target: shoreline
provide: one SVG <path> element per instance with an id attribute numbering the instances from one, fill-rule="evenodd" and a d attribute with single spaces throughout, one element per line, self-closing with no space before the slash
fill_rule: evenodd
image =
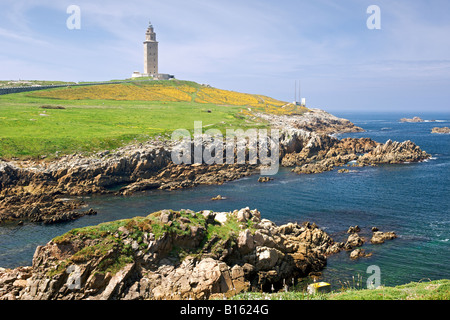
<path id="1" fill-rule="evenodd" d="M 20 161 L 0 162 L 1 177 L 0 182 L 0 225 L 6 221 L 23 221 L 42 222 L 48 224 L 73 220 L 86 215 L 97 214 L 91 209 L 80 211 L 84 203 L 80 199 L 68 200 L 64 198 L 85 196 L 95 194 L 111 194 L 125 196 L 140 191 L 154 189 L 163 189 L 170 190 L 194 187 L 198 185 L 214 185 L 256 174 L 260 166 L 248 164 L 198 165 L 174 165 L 170 156 L 173 145 L 170 141 L 154 140 L 149 142 L 125 146 L 116 150 L 99 152 L 91 156 L 67 155 L 48 163 L 44 161 Z M 262 119 L 269 122 L 272 127 L 281 131 L 279 160 L 281 166 L 293 168 L 294 173 L 303 174 L 319 173 L 347 165 L 350 161 L 355 162 L 358 167 L 386 163 L 396 163 L 415 162 L 427 160 L 430 156 L 411 141 L 379 143 L 367 138 L 354 138 L 338 139 L 332 136 L 336 133 L 365 131 L 345 119 L 341 119 L 321 110 L 311 108 L 311 111 L 299 116 L 258 115 Z M 111 191 L 115 188 L 120 190 Z"/>

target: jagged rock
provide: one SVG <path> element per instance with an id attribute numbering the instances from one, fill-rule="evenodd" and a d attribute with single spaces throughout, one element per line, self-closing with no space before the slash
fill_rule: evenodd
<path id="1" fill-rule="evenodd" d="M 348 230 L 347 229 L 347 233 L 351 234 L 352 233 L 357 233 L 361 231 L 360 227 L 357 225 L 355 226 L 350 226 Z"/>
<path id="2" fill-rule="evenodd" d="M 258 182 L 267 182 L 273 180 L 273 178 L 266 176 L 264 177 L 262 177 L 258 178 Z"/>
<path id="3" fill-rule="evenodd" d="M 371 239 L 371 243 L 376 244 L 381 244 L 385 242 L 385 240 L 391 240 L 397 238 L 397 234 L 396 236 L 395 232 L 388 232 L 374 231 Z"/>
<path id="4" fill-rule="evenodd" d="M 345 243 L 341 242 L 336 242 L 338 243 L 335 243 L 329 247 L 327 249 L 325 253 L 327 255 L 329 255 L 337 253 L 345 249 Z"/>
<path id="5" fill-rule="evenodd" d="M 311 144 L 317 146 L 311 149 L 305 145 L 301 151 L 297 153 L 286 154 L 282 160 L 282 164 L 288 166 L 297 166 L 292 170 L 299 174 L 310 174 L 319 173 L 332 170 L 336 167 L 346 165 L 351 161 L 357 161 L 358 166 L 375 165 L 385 163 L 395 163 L 414 162 L 423 161 L 431 156 L 423 151 L 416 145 L 410 141 L 406 141 L 401 143 L 388 140 L 384 145 L 367 138 L 355 139 L 349 138 L 334 141 L 325 139 L 319 135 L 315 135 Z M 339 169 L 339 173 L 349 172 L 349 169 Z"/>
<path id="6" fill-rule="evenodd" d="M 448 127 L 436 127 L 432 128 L 432 129 L 431 133 L 448 134 L 450 133 L 450 128 Z"/>
<path id="7" fill-rule="evenodd" d="M 173 216 L 173 215 L 172 211 L 168 210 L 163 210 L 160 212 L 159 219 L 163 224 L 167 224 L 168 222 L 172 220 Z"/>
<path id="8" fill-rule="evenodd" d="M 332 170 L 333 168 L 334 167 L 323 165 L 325 164 L 319 163 L 309 163 L 311 164 L 306 164 L 300 167 L 295 167 L 292 171 L 298 174 L 314 174 Z"/>
<path id="9" fill-rule="evenodd" d="M 283 253 L 276 249 L 267 247 L 259 246 L 256 251 L 256 268 L 260 270 L 266 271 L 272 269 L 278 262 L 278 261 L 284 257 Z"/>
<path id="10" fill-rule="evenodd" d="M 350 256 L 351 259 L 357 259 L 361 257 L 368 257 L 372 255 L 372 253 L 366 254 L 365 250 L 360 248 L 351 251 Z"/>
<path id="11" fill-rule="evenodd" d="M 400 122 L 413 122 L 415 123 L 420 122 L 424 122 L 424 120 L 419 117 L 416 116 L 412 118 L 402 118 L 401 117 Z"/>
<path id="12" fill-rule="evenodd" d="M 255 247 L 255 242 L 252 233 L 247 229 L 245 230 L 240 232 L 239 235 L 237 243 L 238 247 L 238 249 L 243 255 L 247 254 L 252 251 Z"/>
<path id="13" fill-rule="evenodd" d="M 417 145 L 410 141 L 405 141 L 401 143 L 388 140 L 385 144 L 379 145 L 376 148 L 360 157 L 358 160 L 359 163 L 368 164 L 396 163 L 415 162 L 422 161 L 430 157 L 430 155 L 420 149 Z"/>
<path id="14" fill-rule="evenodd" d="M 365 241 L 364 240 L 364 239 L 359 236 L 358 233 L 351 233 L 348 238 L 344 246 L 346 250 L 350 250 L 354 248 L 354 247 L 358 247 L 363 245 Z"/>

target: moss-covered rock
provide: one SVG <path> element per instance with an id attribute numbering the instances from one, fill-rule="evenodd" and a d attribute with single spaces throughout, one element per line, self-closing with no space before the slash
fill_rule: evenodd
<path id="1" fill-rule="evenodd" d="M 20 276 L 29 279 L 24 287 L 11 289 L 11 282 L 5 283 L 0 282 L 0 298 L 10 298 L 13 291 L 15 299 L 205 299 L 213 297 L 217 294 L 233 295 L 244 290 L 270 290 L 274 287 L 279 288 L 295 279 L 320 270 L 326 265 L 326 255 L 335 242 L 314 224 L 297 225 L 292 223 L 279 227 L 267 219 L 262 219 L 258 210 L 243 209 L 230 212 L 223 212 L 180 210 L 162 210 L 143 217 L 115 221 L 73 230 L 55 238 L 46 245 L 38 247 L 33 259 L 33 266 Z"/>

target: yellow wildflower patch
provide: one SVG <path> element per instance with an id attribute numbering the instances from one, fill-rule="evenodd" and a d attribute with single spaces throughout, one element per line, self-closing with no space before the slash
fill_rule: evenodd
<path id="1" fill-rule="evenodd" d="M 70 87 L 62 89 L 40 91 L 33 94 L 34 96 L 41 97 L 68 100 L 88 100 L 92 99 L 99 100 L 131 100 L 154 101 L 181 101 L 188 102 L 192 101 L 192 97 L 180 88 L 170 86 L 156 85 L 149 86 L 141 85 L 108 84 L 106 85 L 74 87 Z"/>
<path id="2" fill-rule="evenodd" d="M 170 102 L 191 102 L 208 104 L 238 106 L 247 107 L 241 111 L 242 115 L 250 116 L 257 112 L 292 115 L 306 112 L 306 108 L 294 105 L 265 96 L 261 95 L 241 93 L 233 91 L 217 89 L 212 87 L 199 85 L 192 82 L 172 81 L 166 83 L 161 81 L 138 82 L 132 83 L 69 87 L 50 90 L 46 90 L 30 93 L 30 96 L 66 100 L 107 100 L 130 101 L 161 101 L 161 103 Z"/>
<path id="3" fill-rule="evenodd" d="M 286 103 L 265 96 L 242 93 L 201 86 L 196 86 L 185 84 L 166 84 L 147 82 L 149 83 L 115 84 L 73 87 L 69 87 L 51 90 L 45 90 L 31 93 L 30 96 L 67 100 L 128 100 L 132 101 L 136 100 L 149 101 L 175 101 L 205 103 L 224 105 L 263 107 L 267 105 L 277 106 L 281 106 Z"/>

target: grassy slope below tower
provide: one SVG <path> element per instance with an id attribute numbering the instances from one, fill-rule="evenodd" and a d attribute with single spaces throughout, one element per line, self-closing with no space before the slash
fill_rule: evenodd
<path id="1" fill-rule="evenodd" d="M 253 116 L 257 111 L 273 114 L 301 114 L 309 109 L 295 106 L 264 96 L 217 89 L 188 81 L 170 80 L 172 81 L 151 81 L 89 86 L 76 86 L 13 94 L 0 96 L 0 158 L 7 160 L 15 157 L 20 159 L 45 157 L 54 158 L 64 154 L 76 152 L 89 152 L 107 149 L 113 149 L 135 141 L 144 141 L 162 135 L 167 135 L 177 129 L 193 129 L 194 121 L 202 121 L 204 127 L 218 129 L 223 131 L 228 128 L 266 127 L 267 123 Z"/>

